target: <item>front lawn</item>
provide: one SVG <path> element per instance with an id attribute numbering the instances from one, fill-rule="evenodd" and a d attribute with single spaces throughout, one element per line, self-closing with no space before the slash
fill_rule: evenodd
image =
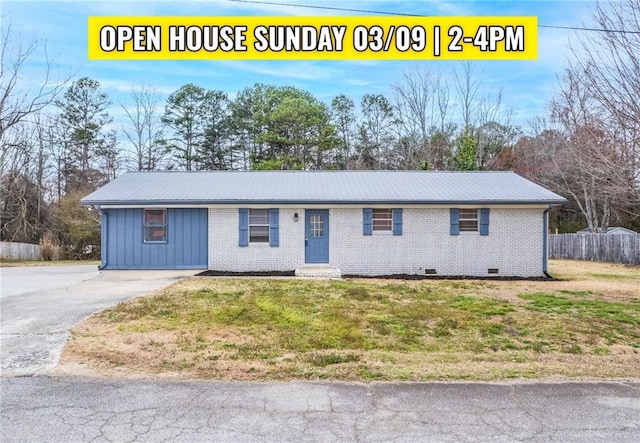
<path id="1" fill-rule="evenodd" d="M 640 377 L 640 269 L 616 265 L 554 261 L 551 269 L 563 277 L 564 281 L 464 281 L 334 280 L 195 278 L 183 280 L 158 293 L 118 305 L 95 316 L 76 327 L 64 353 L 61 370 L 82 366 L 103 374 L 175 376 L 193 378 L 260 380 L 315 379 L 369 380 L 496 379 L 523 377 Z"/>

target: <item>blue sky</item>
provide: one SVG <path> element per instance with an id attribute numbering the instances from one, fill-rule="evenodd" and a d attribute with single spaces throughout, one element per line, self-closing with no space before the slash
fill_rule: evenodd
<path id="1" fill-rule="evenodd" d="M 25 42 L 35 39 L 45 42 L 56 76 L 74 75 L 75 79 L 86 76 L 98 80 L 113 102 L 111 113 L 117 121 L 122 115 L 120 104 L 126 104 L 132 85 L 144 83 L 151 85 L 163 95 L 167 95 L 186 83 L 195 83 L 205 88 L 223 90 L 233 97 L 237 92 L 258 82 L 277 85 L 290 85 L 309 91 L 327 104 L 337 94 L 344 93 L 358 103 L 364 93 L 380 93 L 391 96 L 391 84 L 401 81 L 402 73 L 420 65 L 450 76 L 457 63 L 438 61 L 408 62 L 390 61 L 88 61 L 87 56 L 87 17 L 95 15 L 192 15 L 213 16 L 308 15 L 364 15 L 368 14 L 243 3 L 221 0 L 183 2 L 171 1 L 30 1 L 0 0 L 3 28 L 11 24 L 13 37 Z M 525 128 L 534 116 L 544 114 L 570 53 L 570 42 L 576 43 L 576 31 L 539 28 L 539 58 L 535 61 L 497 61 L 475 62 L 477 71 L 482 73 L 482 94 L 494 96 L 502 90 L 503 105 L 512 109 L 514 121 Z M 280 0 L 284 3 L 308 4 L 434 16 L 536 15 L 540 25 L 579 26 L 589 24 L 595 2 L 579 1 L 392 1 Z M 23 70 L 25 79 L 37 79 L 42 76 L 45 65 L 44 53 L 37 52 Z"/>

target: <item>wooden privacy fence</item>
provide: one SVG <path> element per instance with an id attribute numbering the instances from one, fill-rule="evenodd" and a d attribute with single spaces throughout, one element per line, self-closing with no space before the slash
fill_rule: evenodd
<path id="1" fill-rule="evenodd" d="M 0 242 L 0 259 L 5 260 L 42 260 L 42 246 L 37 244 L 33 244 L 13 242 Z M 56 247 L 52 259 L 58 259 L 60 254 L 60 248 Z"/>
<path id="2" fill-rule="evenodd" d="M 631 264 L 636 265 L 640 264 L 640 235 L 585 234 L 556 234 L 554 235 L 549 235 L 549 258 L 585 260 Z"/>

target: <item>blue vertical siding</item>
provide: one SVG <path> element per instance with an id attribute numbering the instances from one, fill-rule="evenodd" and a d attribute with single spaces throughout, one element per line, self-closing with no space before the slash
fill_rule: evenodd
<path id="1" fill-rule="evenodd" d="M 102 221 L 102 268 L 110 269 L 206 269 L 207 265 L 208 238 L 207 233 L 208 228 L 207 209 L 203 208 L 167 208 L 167 243 L 144 243 L 143 228 L 143 208 L 128 208 L 126 209 L 104 209 Z"/>
<path id="2" fill-rule="evenodd" d="M 107 217 L 108 219 L 108 214 L 104 210 L 101 215 L 101 261 L 99 269 L 105 268 L 107 261 L 107 252 L 108 254 L 107 246 L 105 241 L 106 237 L 106 231 L 107 233 L 106 227 L 108 222 Z"/>

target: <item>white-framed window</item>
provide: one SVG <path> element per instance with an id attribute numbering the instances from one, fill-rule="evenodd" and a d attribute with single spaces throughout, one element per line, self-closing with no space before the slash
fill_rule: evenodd
<path id="1" fill-rule="evenodd" d="M 478 232 L 479 209 L 459 209 L 459 232 Z"/>
<path id="2" fill-rule="evenodd" d="M 311 214 L 309 218 L 309 237 L 324 237 L 324 216 L 320 214 Z"/>
<path id="3" fill-rule="evenodd" d="M 393 223 L 393 218 L 392 209 L 372 209 L 372 227 L 373 231 L 392 231 Z"/>
<path id="4" fill-rule="evenodd" d="M 167 243 L 167 213 L 166 209 L 144 209 L 143 214 L 144 243 Z"/>
<path id="5" fill-rule="evenodd" d="M 269 209 L 249 209 L 249 243 L 269 243 Z"/>

